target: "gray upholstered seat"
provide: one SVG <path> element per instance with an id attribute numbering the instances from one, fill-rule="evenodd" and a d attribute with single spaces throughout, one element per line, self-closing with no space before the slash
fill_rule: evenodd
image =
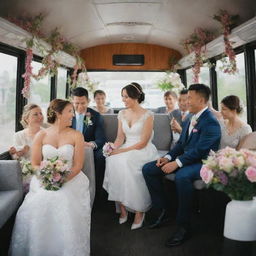
<path id="1" fill-rule="evenodd" d="M 22 180 L 20 164 L 15 160 L 0 160 L 0 229 L 5 223 L 18 208 L 23 198 Z"/>
<path id="2" fill-rule="evenodd" d="M 89 181 L 90 198 L 91 202 L 91 206 L 92 206 L 94 201 L 95 195 L 95 171 L 94 158 L 93 149 L 89 147 L 85 147 L 85 152 L 84 150 L 85 155 L 85 159 L 84 164 L 82 171 L 84 172 L 87 177 Z"/>

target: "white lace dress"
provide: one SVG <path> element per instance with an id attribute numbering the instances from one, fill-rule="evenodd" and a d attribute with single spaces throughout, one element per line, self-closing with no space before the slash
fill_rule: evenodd
<path id="1" fill-rule="evenodd" d="M 30 185 L 30 190 L 26 197 L 17 214 L 9 253 L 13 256 L 86 256 L 90 255 L 90 228 L 91 214 L 89 188 L 89 182 L 86 176 L 81 171 L 77 176 L 63 185 L 61 189 L 57 191 L 47 191 L 41 187 L 38 179 L 34 175 Z M 64 145 L 58 148 L 53 147 L 52 145 L 47 144 L 42 147 L 43 159 L 51 158 L 55 156 L 59 156 L 68 161 L 70 167 L 72 166 L 74 147 L 69 144 Z"/>
<path id="2" fill-rule="evenodd" d="M 120 202 L 130 211 L 136 211 L 145 212 L 151 207 L 151 199 L 142 172 L 143 165 L 158 158 L 157 148 L 152 144 L 153 132 L 152 133 L 151 138 L 148 143 L 143 149 L 137 150 L 133 150 L 111 156 L 106 158 L 106 167 L 103 185 L 104 189 L 108 192 L 108 200 Z M 119 111 L 118 118 L 122 123 L 122 127 L 126 137 L 125 143 L 120 148 L 126 148 L 139 142 L 144 124 L 145 120 L 150 116 L 154 116 L 151 111 L 146 111 L 144 115 L 129 128 L 128 123 L 124 117 L 124 111 Z"/>

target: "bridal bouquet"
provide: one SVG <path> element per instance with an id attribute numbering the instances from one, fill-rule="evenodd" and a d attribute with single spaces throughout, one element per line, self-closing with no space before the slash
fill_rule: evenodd
<path id="1" fill-rule="evenodd" d="M 110 155 L 113 151 L 115 148 L 113 143 L 109 142 L 107 142 L 103 147 L 103 156 L 106 157 L 110 156 Z"/>
<path id="2" fill-rule="evenodd" d="M 200 170 L 200 174 L 203 180 L 208 186 L 208 187 L 212 187 L 217 190 L 225 192 L 231 199 L 238 200 L 251 200 L 256 194 L 256 152 L 251 151 L 246 149 L 242 149 L 238 151 L 230 147 L 226 147 L 216 153 L 211 151 L 207 159 L 203 161 L 204 164 Z"/>
<path id="3" fill-rule="evenodd" d="M 38 172 L 38 177 L 41 182 L 42 186 L 47 190 L 49 190 L 56 191 L 60 189 L 66 180 L 66 177 L 70 174 L 70 170 L 67 164 L 66 160 L 59 159 L 59 157 L 55 157 L 50 159 L 44 160 L 42 161 Z"/>
<path id="4" fill-rule="evenodd" d="M 22 174 L 23 178 L 26 177 L 28 177 L 34 174 L 35 172 L 34 168 L 32 166 L 31 162 L 27 160 L 23 159 L 20 162 L 21 167 L 22 171 Z"/>

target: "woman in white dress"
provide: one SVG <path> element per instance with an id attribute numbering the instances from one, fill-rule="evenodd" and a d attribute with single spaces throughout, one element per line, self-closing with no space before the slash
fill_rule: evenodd
<path id="1" fill-rule="evenodd" d="M 36 134 L 41 130 L 41 126 L 43 122 L 43 116 L 41 108 L 38 105 L 34 104 L 29 104 L 25 106 L 24 107 L 22 115 L 21 122 L 21 123 L 24 129 L 15 133 L 14 136 L 14 145 L 9 149 L 9 153 L 10 153 L 13 159 L 20 159 L 31 160 L 31 150 L 32 142 Z"/>
<path id="2" fill-rule="evenodd" d="M 58 156 L 68 161 L 71 172 L 68 177 L 66 183 L 57 191 L 50 191 L 43 188 L 36 176 L 33 177 L 30 186 L 30 190 L 18 211 L 13 232 L 10 250 L 10 255 L 15 256 L 86 256 L 90 255 L 90 217 L 91 211 L 90 207 L 89 184 L 87 177 L 81 171 L 84 159 L 84 146 L 82 133 L 70 128 L 73 115 L 73 108 L 71 102 L 63 100 L 56 99 L 51 102 L 47 112 L 48 123 L 52 124 L 50 128 L 40 131 L 36 136 L 32 149 L 32 165 L 37 169 L 43 159 L 52 158 Z"/>
<path id="3" fill-rule="evenodd" d="M 251 132 L 252 132 L 251 126 L 241 120 L 239 116 L 242 110 L 242 108 L 240 105 L 240 101 L 238 97 L 234 95 L 230 95 L 222 99 L 221 104 L 221 112 L 223 119 L 219 119 L 220 124 L 221 128 L 221 135 L 222 133 L 220 144 L 220 148 L 224 148 L 227 146 L 234 148 L 238 148 L 237 147 L 240 141 L 243 137 Z"/>
<path id="4" fill-rule="evenodd" d="M 112 201 L 115 201 L 120 204 L 121 216 L 120 214 L 119 223 L 121 224 L 127 221 L 128 214 L 127 210 L 130 211 L 135 212 L 135 217 L 131 229 L 135 229 L 140 228 L 143 224 L 145 213 L 151 207 L 151 201 L 149 193 L 142 174 L 142 166 L 149 161 L 156 160 L 158 156 L 156 147 L 152 144 L 153 130 L 153 113 L 141 107 L 140 104 L 144 99 L 144 94 L 140 85 L 136 83 L 132 83 L 122 88 L 122 99 L 127 109 L 119 111 L 118 118 L 118 130 L 117 137 L 114 143 L 115 150 L 111 154 L 111 156 L 106 158 L 106 168 L 103 186 L 109 194 L 108 199 Z"/>

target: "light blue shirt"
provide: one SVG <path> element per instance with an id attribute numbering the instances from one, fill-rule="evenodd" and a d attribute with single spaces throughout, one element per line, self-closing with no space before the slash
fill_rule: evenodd
<path id="1" fill-rule="evenodd" d="M 84 123 L 84 116 L 85 116 L 84 114 L 80 114 L 76 112 L 76 130 L 81 131 L 79 132 L 83 133 Z"/>

